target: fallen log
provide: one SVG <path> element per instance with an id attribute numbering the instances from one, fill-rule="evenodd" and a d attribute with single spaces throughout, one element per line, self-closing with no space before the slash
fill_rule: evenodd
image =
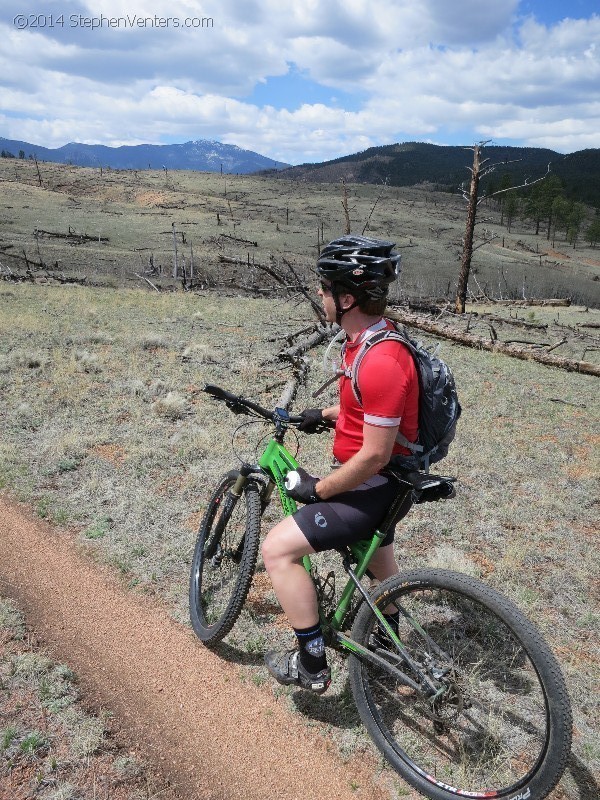
<path id="1" fill-rule="evenodd" d="M 88 279 L 87 276 L 67 276 L 62 273 L 60 274 L 47 271 L 45 277 L 48 279 L 56 281 L 62 284 L 77 284 L 81 285 L 86 284 Z"/>
<path id="2" fill-rule="evenodd" d="M 298 286 L 300 291 L 310 304 L 317 318 L 321 323 L 325 323 L 325 315 L 322 306 L 312 298 L 300 279 L 295 269 L 289 261 L 283 256 L 282 260 L 292 274 Z"/>
<path id="3" fill-rule="evenodd" d="M 76 233 L 69 225 L 68 233 L 64 233 L 48 231 L 39 228 L 34 229 L 34 236 L 47 236 L 53 238 L 62 238 L 74 241 L 82 242 L 85 241 L 93 241 L 108 242 L 110 237 L 104 237 L 95 235 L 91 235 Z"/>
<path id="4" fill-rule="evenodd" d="M 572 302 L 570 298 L 552 298 L 548 299 L 538 299 L 516 300 L 504 300 L 492 299 L 480 301 L 478 299 L 470 302 L 470 304 L 481 303 L 492 303 L 495 305 L 521 306 L 560 307 L 566 307 L 570 306 Z"/>
<path id="5" fill-rule="evenodd" d="M 288 409 L 296 396 L 299 386 L 306 381 L 309 369 L 309 361 L 303 354 L 311 348 L 316 346 L 331 336 L 332 330 L 328 327 L 319 325 L 314 327 L 312 334 L 300 340 L 294 345 L 283 350 L 278 353 L 278 358 L 293 363 L 293 376 L 288 380 L 277 403 L 278 407 Z"/>
<path id="6" fill-rule="evenodd" d="M 36 283 L 35 278 L 32 272 L 28 272 L 24 274 L 21 273 L 19 274 L 11 272 L 12 273 L 0 273 L 0 279 L 17 283 L 30 281 L 28 282 Z"/>
<path id="7" fill-rule="evenodd" d="M 154 290 L 158 293 L 160 293 L 160 289 L 146 277 L 136 272 L 134 275 L 144 281 Z"/>
<path id="8" fill-rule="evenodd" d="M 527 329 L 533 329 L 546 330 L 549 324 L 525 322 L 527 321 L 511 318 L 506 318 L 491 314 L 484 313 L 477 316 L 500 323 L 505 323 L 511 325 Z"/>
<path id="9" fill-rule="evenodd" d="M 218 238 L 223 238 L 228 239 L 232 241 L 248 245 L 255 247 L 258 247 L 258 242 L 256 241 L 249 240 L 222 233 Z"/>
<path id="10" fill-rule="evenodd" d="M 497 340 L 491 341 L 450 327 L 419 316 L 395 307 L 387 316 L 401 323 L 459 343 L 469 347 L 500 353 L 523 360 L 529 360 L 566 370 L 600 377 L 600 366 L 591 362 L 572 360 L 551 355 L 547 353 L 515 347 Z"/>
<path id="11" fill-rule="evenodd" d="M 241 259 L 237 259 L 220 254 L 218 258 L 219 262 L 244 267 L 244 268 L 253 267 L 265 272 L 276 280 L 281 284 L 285 284 L 285 281 L 282 275 L 278 273 L 275 269 L 266 265 L 254 262 L 245 261 Z"/>
<path id="12" fill-rule="evenodd" d="M 294 345 L 279 352 L 278 357 L 284 360 L 293 360 L 304 353 L 311 348 L 316 346 L 325 340 L 330 337 L 331 332 L 330 328 L 318 327 L 310 336 L 302 339 Z"/>
<path id="13" fill-rule="evenodd" d="M 288 409 L 297 394 L 298 388 L 301 384 L 305 382 L 309 368 L 308 360 L 303 357 L 297 359 L 294 365 L 294 369 L 293 376 L 288 380 L 284 389 L 277 403 L 277 407 Z"/>

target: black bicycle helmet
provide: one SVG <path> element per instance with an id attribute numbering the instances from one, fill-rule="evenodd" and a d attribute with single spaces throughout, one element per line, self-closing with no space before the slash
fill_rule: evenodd
<path id="1" fill-rule="evenodd" d="M 378 299 L 387 295 L 388 285 L 397 279 L 400 269 L 401 256 L 393 251 L 394 243 L 357 235 L 346 235 L 327 244 L 318 258 L 316 270 L 319 275 L 328 280 L 335 286 L 345 287 L 358 298 L 366 298 Z"/>

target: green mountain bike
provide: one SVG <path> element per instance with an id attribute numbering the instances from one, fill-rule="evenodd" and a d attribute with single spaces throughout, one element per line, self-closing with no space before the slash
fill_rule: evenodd
<path id="1" fill-rule="evenodd" d="M 571 746 L 571 715 L 569 699 L 559 665 L 537 629 L 507 598 L 472 577 L 442 569 L 416 569 L 392 577 L 372 590 L 364 585 L 369 563 L 409 492 L 416 503 L 452 496 L 452 478 L 415 472 L 398 474 L 398 496 L 380 530 L 365 533 L 365 540 L 340 552 L 348 583 L 337 593 L 333 571 L 323 578 L 317 575 L 308 557 L 303 560 L 315 582 L 327 644 L 349 656 L 350 687 L 362 722 L 385 758 L 407 782 L 431 800 L 455 800 L 460 797 L 538 800 L 547 796 L 564 772 Z M 297 504 L 285 493 L 285 477 L 299 465 L 283 443 L 286 431 L 301 420 L 282 409 L 270 410 L 215 386 L 207 386 L 204 390 L 238 414 L 248 414 L 272 422 L 275 431 L 255 464 L 246 463 L 226 473 L 215 488 L 200 527 L 192 563 L 189 598 L 191 621 L 196 635 L 208 645 L 217 643 L 233 628 L 246 599 L 257 561 L 261 515 L 275 494 L 279 498 L 284 514 L 294 513 Z M 399 610 L 400 627 L 390 626 L 381 611 Z"/>

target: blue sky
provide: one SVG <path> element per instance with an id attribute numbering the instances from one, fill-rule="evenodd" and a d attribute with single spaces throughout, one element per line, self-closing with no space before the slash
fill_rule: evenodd
<path id="1" fill-rule="evenodd" d="M 321 161 L 379 145 L 412 140 L 467 145 L 483 139 L 499 144 L 547 147 L 564 153 L 600 145 L 600 0 L 506 0 L 490 5 L 477 0 L 308 0 L 292 3 L 269 0 L 133 0 L 43 0 L 31 10 L 19 0 L 4 0 L 0 14 L 0 136 L 56 147 L 71 141 L 116 145 L 214 139 L 250 149 L 289 163 Z"/>

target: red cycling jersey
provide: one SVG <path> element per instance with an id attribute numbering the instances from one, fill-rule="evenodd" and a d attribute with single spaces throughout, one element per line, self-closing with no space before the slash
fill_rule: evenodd
<path id="1" fill-rule="evenodd" d="M 363 424 L 381 427 L 399 427 L 400 433 L 410 442 L 415 442 L 418 435 L 418 410 L 419 388 L 417 373 L 411 352 L 399 341 L 382 341 L 366 353 L 360 365 L 358 380 L 362 403 L 362 407 L 353 393 L 351 377 L 341 376 L 339 384 L 340 412 L 336 422 L 333 452 L 335 458 L 343 463 L 360 450 L 363 443 Z M 394 328 L 389 320 L 382 320 L 364 331 L 352 342 L 346 343 L 343 367 L 350 368 L 365 338 L 374 331 Z M 392 454 L 412 455 L 409 450 L 396 442 Z"/>

